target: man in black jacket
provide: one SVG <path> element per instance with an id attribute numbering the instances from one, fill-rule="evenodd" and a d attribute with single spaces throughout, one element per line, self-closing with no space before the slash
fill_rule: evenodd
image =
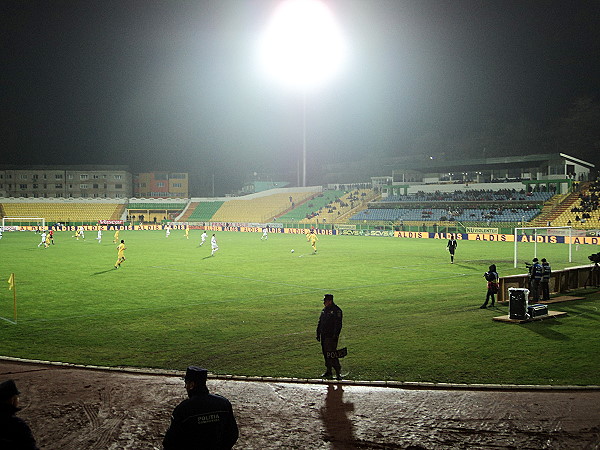
<path id="1" fill-rule="evenodd" d="M 321 342 L 322 350 L 325 362 L 326 372 L 322 374 L 323 379 L 332 377 L 332 369 L 335 370 L 337 380 L 341 379 L 341 366 L 338 358 L 336 354 L 339 336 L 342 328 L 342 310 L 334 303 L 332 294 L 326 294 L 323 299 L 324 307 L 320 316 L 316 332 L 316 339 Z"/>
<path id="2" fill-rule="evenodd" d="M 35 440 L 29 427 L 22 419 L 16 417 L 16 413 L 21 409 L 18 406 L 20 392 L 18 390 L 13 380 L 8 380 L 0 384 L 0 449 L 13 449 L 34 450 L 38 449 Z"/>
<path id="3" fill-rule="evenodd" d="M 213 450 L 231 449 L 239 437 L 239 433 L 236 420 L 233 414 L 231 403 L 224 397 L 209 393 L 206 383 L 208 373 L 206 369 L 194 366 L 187 367 L 185 379 L 185 386 L 189 398 L 183 401 L 174 409 L 170 426 L 165 435 L 163 442 L 164 449 L 175 449 L 179 450 L 192 449 L 209 449 Z"/>
<path id="4" fill-rule="evenodd" d="M 457 247 L 457 243 L 456 239 L 454 235 L 450 235 L 449 239 L 447 243 L 447 248 L 450 254 L 451 263 L 453 264 L 454 263 L 454 259 L 455 253 Z"/>
<path id="5" fill-rule="evenodd" d="M 551 267 L 548 261 L 543 257 L 541 261 L 542 271 L 542 278 L 540 284 L 541 291 L 542 297 L 542 301 L 548 301 L 550 298 L 549 284 L 551 276 L 552 270 L 551 272 Z"/>

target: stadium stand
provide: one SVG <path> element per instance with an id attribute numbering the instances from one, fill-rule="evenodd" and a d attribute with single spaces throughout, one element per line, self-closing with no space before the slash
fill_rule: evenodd
<path id="1" fill-rule="evenodd" d="M 369 201 L 374 200 L 378 195 L 371 189 L 356 189 L 329 203 L 301 221 L 301 223 L 335 223 L 346 222 L 348 215 L 366 207 Z"/>
<path id="2" fill-rule="evenodd" d="M 300 204 L 294 203 L 294 208 L 290 211 L 277 219 L 283 222 L 298 222 L 313 215 L 322 208 L 344 195 L 345 191 L 339 190 L 326 190 L 310 198 Z"/>
<path id="3" fill-rule="evenodd" d="M 482 202 L 498 202 L 519 201 L 542 202 L 546 201 L 554 195 L 550 192 L 535 192 L 525 193 L 524 191 L 508 190 L 497 191 L 479 190 L 466 192 L 458 191 L 450 192 L 418 193 L 414 195 L 401 195 L 389 196 L 381 201 L 386 202 L 428 202 L 432 201 L 461 202 L 467 202 L 471 201 Z"/>
<path id="4" fill-rule="evenodd" d="M 424 221 L 445 222 L 450 221 L 481 222 L 485 222 L 489 220 L 492 222 L 529 222 L 540 211 L 536 209 L 498 209 L 460 208 L 453 211 L 449 211 L 444 209 L 417 209 L 397 208 L 395 209 L 368 209 L 352 216 L 350 221 L 390 221 L 394 222 L 401 221 Z"/>
<path id="5" fill-rule="evenodd" d="M 16 203 L 3 203 L 2 208 L 4 217 L 44 217 L 47 222 L 96 222 L 99 220 L 116 220 L 120 219 L 124 206 L 123 204 L 114 203 L 63 203 L 59 202 L 55 203 L 46 202 L 42 203 L 34 203 L 30 202 Z"/>
<path id="6" fill-rule="evenodd" d="M 350 217 L 350 222 L 418 223 L 427 222 L 463 222 L 471 224 L 510 223 L 517 223 L 530 222 L 539 214 L 542 207 L 553 196 L 552 192 L 527 192 L 523 190 L 507 189 L 493 190 L 480 190 L 440 192 L 438 191 L 426 193 L 421 191 L 414 194 L 389 196 L 377 202 L 371 202 L 366 210 L 357 213 Z"/>
<path id="7" fill-rule="evenodd" d="M 233 222 L 242 221 L 264 223 L 272 221 L 277 218 L 286 213 L 291 209 L 290 196 L 293 202 L 302 202 L 314 195 L 314 192 L 302 191 L 294 192 L 277 193 L 251 198 L 243 198 L 225 201 L 212 217 L 211 221 L 228 222 Z"/>
<path id="8" fill-rule="evenodd" d="M 557 194 L 552 197 L 547 201 L 543 205 L 539 215 L 529 222 L 528 226 L 539 227 L 546 226 L 550 226 L 547 224 L 552 224 L 552 222 L 560 213 L 557 211 L 563 211 L 565 201 L 566 201 L 570 194 Z"/>
<path id="9" fill-rule="evenodd" d="M 187 206 L 187 202 L 148 202 L 130 201 L 127 207 L 127 215 L 132 218 L 143 218 L 143 222 L 160 222 L 164 220 L 170 219 L 179 214 Z"/>
<path id="10" fill-rule="evenodd" d="M 597 181 L 592 183 L 588 182 L 581 183 L 578 190 L 570 194 L 560 208 L 556 208 L 555 212 L 555 216 L 552 220 L 552 225 L 557 226 L 571 226 L 581 229 L 596 229 L 600 228 L 600 183 Z"/>
<path id="11" fill-rule="evenodd" d="M 214 215 L 224 203 L 223 201 L 206 201 L 202 202 L 194 202 L 189 206 L 187 211 L 178 221 L 185 222 L 206 222 L 211 220 Z"/>
<path id="12" fill-rule="evenodd" d="M 178 211 L 183 209 L 186 205 L 186 203 L 176 202 L 177 203 L 166 202 L 160 203 L 156 202 L 136 202 L 130 201 L 127 207 L 128 210 L 174 210 Z"/>

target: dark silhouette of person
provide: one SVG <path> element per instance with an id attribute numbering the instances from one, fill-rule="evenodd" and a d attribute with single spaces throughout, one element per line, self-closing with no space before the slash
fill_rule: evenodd
<path id="1" fill-rule="evenodd" d="M 327 388 L 327 394 L 324 406 L 320 409 L 320 413 L 325 429 L 325 439 L 330 441 L 333 449 L 344 449 L 353 448 L 354 439 L 355 440 L 352 421 L 348 418 L 348 412 L 354 411 L 354 404 L 350 402 L 343 402 L 343 389 L 342 385 L 336 384 L 329 384 Z"/>
<path id="2" fill-rule="evenodd" d="M 325 294 L 323 301 L 324 307 L 321 312 L 316 332 L 316 339 L 321 342 L 323 356 L 325 361 L 326 372 L 322 374 L 323 379 L 332 377 L 332 369 L 335 370 L 337 379 L 341 379 L 341 366 L 337 354 L 337 348 L 339 337 L 342 327 L 342 310 L 334 303 L 332 294 Z"/>
<path id="3" fill-rule="evenodd" d="M 538 302 L 540 298 L 540 284 L 542 279 L 543 271 L 542 267 L 537 258 L 533 258 L 532 263 L 533 263 L 530 267 L 530 271 L 529 275 L 533 301 Z"/>
<path id="4" fill-rule="evenodd" d="M 495 299 L 494 295 L 498 293 L 498 281 L 499 277 L 497 271 L 496 266 L 497 265 L 493 264 L 489 266 L 489 270 L 484 274 L 484 278 L 486 279 L 487 283 L 487 292 L 485 301 L 480 308 L 485 309 L 490 299 L 492 308 L 495 304 Z"/>
<path id="5" fill-rule="evenodd" d="M 542 297 L 542 301 L 548 301 L 550 298 L 549 281 L 550 283 L 551 273 L 552 273 L 550 263 L 544 258 L 541 259 L 542 273 L 542 278 L 540 284 L 541 291 Z"/>
<path id="6" fill-rule="evenodd" d="M 38 448 L 32 433 L 26 422 L 15 415 L 20 409 L 18 406 L 20 393 L 14 381 L 8 380 L 0 383 L 0 449 L 15 450 L 37 450 Z"/>
<path id="7" fill-rule="evenodd" d="M 447 248 L 450 254 L 451 263 L 453 264 L 454 260 L 455 251 L 457 247 L 457 242 L 454 235 L 450 235 L 450 237 L 447 244 Z"/>
<path id="8" fill-rule="evenodd" d="M 210 394 L 206 385 L 208 370 L 195 366 L 187 367 L 185 378 L 185 387 L 189 398 L 180 403 L 173 411 L 170 427 L 166 432 L 163 441 L 163 446 L 165 450 L 172 449 L 180 450 L 189 449 L 231 449 L 239 437 L 239 432 L 230 401 L 224 397 L 214 394 Z"/>

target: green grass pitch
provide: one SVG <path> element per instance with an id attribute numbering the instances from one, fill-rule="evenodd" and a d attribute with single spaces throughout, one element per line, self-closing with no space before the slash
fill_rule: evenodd
<path id="1" fill-rule="evenodd" d="M 584 300 L 553 305 L 552 309 L 569 312 L 567 317 L 519 325 L 494 322 L 491 317 L 508 314 L 507 305 L 481 311 L 486 289 L 483 273 L 492 262 L 497 264 L 500 276 L 525 272 L 524 266 L 513 270 L 513 244 L 459 241 L 455 264 L 450 264 L 445 240 L 400 239 L 377 237 L 319 236 L 317 255 L 313 255 L 304 235 L 270 234 L 267 241 L 260 241 L 261 233 L 216 232 L 220 249 L 212 258 L 209 240 L 200 248 L 200 231 L 192 230 L 188 241 L 178 229 L 166 239 L 164 231 L 122 231 L 127 259 L 119 270 L 113 268 L 117 255 L 111 232 L 105 232 L 102 244 L 95 241 L 96 233 L 87 232 L 85 240 L 76 241 L 69 232 L 55 232 L 55 245 L 47 249 L 38 248 L 39 236 L 32 232 L 6 233 L 0 243 L 0 274 L 4 282 L 0 295 L 0 316 L 12 320 L 13 300 L 6 281 L 12 271 L 17 278 L 18 324 L 0 319 L 0 355 L 83 364 L 181 369 L 191 364 L 204 366 L 215 373 L 258 376 L 317 377 L 324 369 L 315 331 L 324 293 L 332 293 L 345 314 L 340 346 L 350 349 L 342 367 L 351 379 L 473 383 L 557 384 L 600 385 L 599 298 L 596 288 L 583 291 Z M 565 245 L 538 244 L 538 256 L 548 258 L 555 269 L 589 263 L 587 256 L 598 248 L 582 245 L 569 265 Z M 533 254 L 533 244 L 520 244 L 520 261 L 530 260 Z"/>

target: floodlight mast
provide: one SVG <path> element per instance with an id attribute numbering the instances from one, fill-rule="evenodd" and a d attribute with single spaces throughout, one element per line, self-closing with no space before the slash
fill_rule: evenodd
<path id="1" fill-rule="evenodd" d="M 260 44 L 260 56 L 263 66 L 270 76 L 285 84 L 301 89 L 303 106 L 302 186 L 306 186 L 306 113 L 307 91 L 318 86 L 334 75 L 339 69 L 345 57 L 345 51 L 341 32 L 327 6 L 321 0 L 284 0 L 276 9 L 262 37 Z"/>
<path id="2" fill-rule="evenodd" d="M 302 154 L 303 160 L 303 179 L 302 186 L 306 188 L 306 161 L 307 157 L 306 150 L 306 89 L 303 92 L 303 150 Z"/>

